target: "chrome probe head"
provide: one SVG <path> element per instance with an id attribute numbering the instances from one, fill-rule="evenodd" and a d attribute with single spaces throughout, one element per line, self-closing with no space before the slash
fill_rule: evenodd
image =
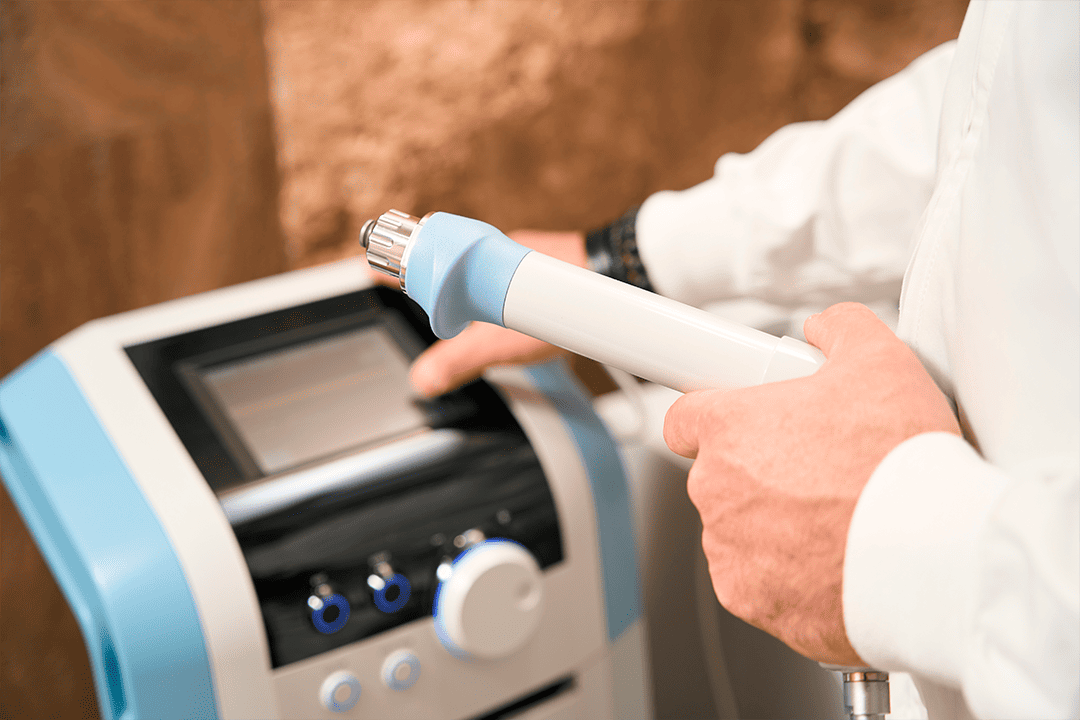
<path id="1" fill-rule="evenodd" d="M 365 222 L 360 233 L 360 243 L 366 252 L 366 259 L 372 268 L 397 279 L 401 289 L 405 290 L 405 281 L 409 244 L 412 237 L 422 225 L 427 216 L 421 219 L 396 210 L 390 210 L 377 218 Z"/>

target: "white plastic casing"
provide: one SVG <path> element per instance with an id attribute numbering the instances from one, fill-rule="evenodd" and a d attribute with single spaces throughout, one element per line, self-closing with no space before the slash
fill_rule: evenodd
<path id="1" fill-rule="evenodd" d="M 791 338 L 782 339 L 533 251 L 521 261 L 509 286 L 503 309 L 503 325 L 681 392 L 713 388 L 730 389 L 810 375 L 825 361 L 820 350 Z"/>
<path id="2" fill-rule="evenodd" d="M 169 537 L 192 593 L 204 634 L 219 718 L 422 718 L 450 720 L 482 713 L 566 675 L 574 676 L 574 687 L 532 710 L 522 718 L 637 718 L 650 716 L 644 657 L 643 623 L 638 619 L 613 641 L 606 638 L 596 522 L 588 477 L 561 416 L 520 370 L 504 370 L 492 376 L 533 443 L 551 487 L 563 532 L 564 560 L 543 573 L 543 608 L 537 629 L 519 650 L 503 659 L 467 661 L 453 657 L 440 643 L 430 617 L 284 667 L 272 668 L 259 605 L 245 560 L 222 508 L 124 351 L 124 347 L 350 292 L 369 286 L 366 264 L 352 260 L 249 283 L 93 321 L 61 339 L 52 347 L 70 370 Z M 381 680 L 385 660 L 405 648 L 415 654 L 424 669 L 413 686 L 404 691 L 392 689 Z M 326 680 L 340 671 L 356 676 L 363 689 L 355 706 L 344 712 L 329 711 L 321 693 Z"/>
<path id="3" fill-rule="evenodd" d="M 509 655 L 524 645 L 537 629 L 543 608 L 543 579 L 541 570 L 534 557 L 524 547 L 509 541 L 489 541 L 471 549 L 455 562 L 451 576 L 441 584 L 437 610 L 437 621 L 442 623 L 448 638 L 459 649 L 475 657 L 493 659 Z"/>

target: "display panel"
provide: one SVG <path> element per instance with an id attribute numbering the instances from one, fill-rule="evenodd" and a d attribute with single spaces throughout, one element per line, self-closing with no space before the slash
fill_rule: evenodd
<path id="1" fill-rule="evenodd" d="M 198 378 L 229 422 L 262 472 L 269 475 L 298 465 L 419 429 L 425 425 L 425 414 L 415 406 L 407 379 L 409 359 L 381 324 L 373 325 L 226 364 L 199 369 Z"/>

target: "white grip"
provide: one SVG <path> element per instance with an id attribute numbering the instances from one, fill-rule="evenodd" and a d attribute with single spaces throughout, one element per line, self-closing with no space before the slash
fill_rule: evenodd
<path id="1" fill-rule="evenodd" d="M 825 361 L 818 349 L 788 337 L 782 339 L 533 251 L 521 261 L 508 288 L 503 308 L 504 326 L 682 392 L 711 388 L 730 389 L 810 375 Z"/>

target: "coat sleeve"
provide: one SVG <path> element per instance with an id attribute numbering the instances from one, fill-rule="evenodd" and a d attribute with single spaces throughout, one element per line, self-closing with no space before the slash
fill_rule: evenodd
<path id="1" fill-rule="evenodd" d="M 713 178 L 684 191 L 664 191 L 647 198 L 636 220 L 637 243 L 647 272 L 658 293 L 695 305 L 748 296 L 780 306 L 825 305 L 842 300 L 870 302 L 887 297 L 898 298 L 900 284 L 910 256 L 915 228 L 929 200 L 934 185 L 939 122 L 945 83 L 956 43 L 949 42 L 925 54 L 898 74 L 872 87 L 831 119 L 785 126 L 748 154 L 726 154 L 718 160 Z"/>
<path id="2" fill-rule="evenodd" d="M 959 689 L 975 717 L 1045 720 L 1080 717 L 1080 248 L 1080 7 L 1077 3 L 973 3 L 961 35 L 958 61 L 970 65 L 955 87 L 972 95 L 949 107 L 948 127 L 965 128 L 945 144 L 956 163 L 943 172 L 942 186 L 955 200 L 937 206 L 936 233 L 922 238 L 922 248 L 943 236 L 968 251 L 922 257 L 942 261 L 937 294 L 907 316 L 922 322 L 923 336 L 947 342 L 949 373 L 967 440 L 940 434 L 919 435 L 900 444 L 879 464 L 860 496 L 849 531 L 844 566 L 843 608 L 849 639 L 864 660 L 886 669 L 907 669 L 941 687 Z M 909 298 L 927 290 L 928 281 L 906 288 Z"/>
<path id="3" fill-rule="evenodd" d="M 843 604 L 846 630 L 860 656 L 873 666 L 913 671 L 942 685 L 961 688 L 971 709 L 980 717 L 1037 718 L 1076 718 L 1080 710 L 1080 485 L 1077 457 L 1072 453 L 1032 459 L 1021 476 L 1009 476 L 980 457 L 966 441 L 948 434 L 934 433 L 913 437 L 893 450 L 877 469 L 861 495 L 849 531 L 844 573 Z"/>

